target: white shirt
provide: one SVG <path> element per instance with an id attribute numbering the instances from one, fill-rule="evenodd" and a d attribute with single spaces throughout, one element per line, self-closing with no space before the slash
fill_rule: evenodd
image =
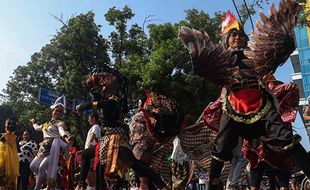
<path id="1" fill-rule="evenodd" d="M 41 125 L 35 124 L 33 124 L 34 129 L 37 131 L 42 131 L 43 133 L 43 137 L 46 138 L 55 138 L 62 137 L 67 134 L 66 133 L 63 128 L 65 124 L 63 121 L 58 120 L 53 122 L 48 122 Z"/>
<path id="2" fill-rule="evenodd" d="M 101 136 L 101 130 L 98 124 L 96 124 L 92 126 L 89 130 L 87 134 L 87 136 L 85 144 L 85 149 L 86 149 L 95 145 L 97 144 L 95 143 L 97 143 L 95 139 L 91 142 L 90 143 L 91 137 L 91 135 L 94 134 L 96 138 L 100 138 Z"/>

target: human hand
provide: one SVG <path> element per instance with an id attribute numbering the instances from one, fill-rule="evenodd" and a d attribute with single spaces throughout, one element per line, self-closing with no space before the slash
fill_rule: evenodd
<path id="1" fill-rule="evenodd" d="M 81 108 L 82 104 L 80 104 L 76 106 L 77 113 L 80 115 L 82 115 L 82 109 Z"/>
<path id="2" fill-rule="evenodd" d="M 33 118 L 29 120 L 29 125 L 31 126 L 36 123 L 37 123 L 37 120 L 34 118 Z"/>

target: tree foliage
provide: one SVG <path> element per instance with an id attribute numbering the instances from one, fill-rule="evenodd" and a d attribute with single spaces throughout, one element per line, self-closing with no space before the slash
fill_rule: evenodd
<path id="1" fill-rule="evenodd" d="M 110 33 L 110 41 L 112 46 L 111 49 L 112 53 L 112 57 L 115 58 L 115 62 L 116 66 L 122 64 L 122 61 L 128 49 L 128 34 L 126 30 L 127 28 L 127 21 L 131 19 L 134 15 L 131 10 L 128 6 L 124 6 L 123 10 L 117 10 L 116 7 L 110 8 L 106 14 L 104 15 L 109 24 L 114 26 L 116 30 L 116 31 Z"/>
<path id="2" fill-rule="evenodd" d="M 26 65 L 17 67 L 9 81 L 5 90 L 6 98 L 5 105 L 10 107 L 19 118 L 20 122 L 27 126 L 29 118 L 36 117 L 42 122 L 49 119 L 50 111 L 48 107 L 40 104 L 38 100 L 38 89 L 43 87 L 66 95 L 68 99 L 86 99 L 87 95 L 80 85 L 83 77 L 93 71 L 103 70 L 108 66 L 116 67 L 130 80 L 129 97 L 130 106 L 135 107 L 138 100 L 142 98 L 144 90 L 150 89 L 177 100 L 185 110 L 187 123 L 192 123 L 198 118 L 206 105 L 211 101 L 215 100 L 219 94 L 219 88 L 192 74 L 191 61 L 187 50 L 177 37 L 177 33 L 180 25 L 184 25 L 201 30 L 207 31 L 214 43 L 222 38 L 219 34 L 222 12 L 216 12 L 212 16 L 205 12 L 194 9 L 186 10 L 186 17 L 177 23 L 148 24 L 146 33 L 144 27 L 135 22 L 131 26 L 128 22 L 134 17 L 134 13 L 127 5 L 123 9 L 119 10 L 114 7 L 110 8 L 104 16 L 108 23 L 115 28 L 106 40 L 100 33 L 101 27 L 94 22 L 94 13 L 90 12 L 73 17 L 66 22 L 61 20 L 63 25 L 56 33 L 48 44 L 43 47 L 40 51 L 33 54 L 30 61 Z M 75 127 L 74 132 L 83 131 L 81 127 L 83 121 L 76 115 L 69 112 L 66 116 Z"/>
<path id="3" fill-rule="evenodd" d="M 301 13 L 298 21 L 298 25 L 304 27 L 302 26 L 308 25 L 306 26 L 310 27 L 310 20 L 309 22 L 310 14 L 310 8 L 308 8 L 308 11 L 305 11 L 305 8 L 302 14 Z M 258 6 L 258 7 L 262 8 L 262 5 L 265 3 L 269 5 L 269 4 L 273 2 L 270 0 L 255 0 L 252 5 Z M 308 0 L 295 0 L 295 1 L 300 3 L 304 5 L 305 6 Z"/>
<path id="4" fill-rule="evenodd" d="M 49 107 L 39 104 L 38 99 L 38 90 L 42 87 L 52 90 L 61 94 L 65 94 L 68 99 L 83 99 L 87 96 L 86 92 L 82 89 L 81 81 L 85 75 L 89 74 L 92 70 L 101 70 L 110 65 L 110 59 L 108 55 L 108 42 L 99 34 L 100 26 L 94 23 L 94 12 L 87 12 L 89 13 L 79 15 L 68 20 L 60 29 L 51 40 L 50 43 L 46 44 L 40 51 L 33 54 L 30 61 L 26 65 L 17 67 L 7 85 L 5 92 L 7 96 L 7 102 L 18 116 L 21 123 L 27 124 L 29 119 L 33 117 L 38 118 L 39 122 L 44 122 L 48 120 L 50 116 L 50 112 Z"/>

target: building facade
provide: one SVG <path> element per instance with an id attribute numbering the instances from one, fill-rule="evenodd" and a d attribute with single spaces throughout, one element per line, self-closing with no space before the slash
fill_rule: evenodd
<path id="1" fill-rule="evenodd" d="M 296 49 L 292 54 L 290 58 L 293 66 L 294 72 L 292 75 L 292 80 L 298 85 L 300 93 L 300 103 L 299 101 L 300 109 L 300 115 L 303 115 L 303 107 L 308 104 L 310 103 L 310 28 L 305 26 L 303 27 L 296 27 L 295 29 Z M 308 121 L 303 120 L 303 122 L 305 126 L 309 137 L 310 131 L 310 122 Z M 305 7 L 305 12 L 309 11 L 310 5 L 310 1 L 307 1 L 307 5 Z"/>

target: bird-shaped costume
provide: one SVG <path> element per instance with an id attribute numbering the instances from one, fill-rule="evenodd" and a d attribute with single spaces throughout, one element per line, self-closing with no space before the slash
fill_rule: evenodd
<path id="1" fill-rule="evenodd" d="M 216 188 L 223 163 L 232 159 L 232 149 L 237 145 L 239 135 L 247 140 L 258 138 L 267 146 L 274 151 L 290 151 L 298 165 L 303 169 L 307 176 L 310 176 L 310 160 L 305 151 L 299 142 L 300 138 L 298 135 L 293 136 L 289 124 L 283 122 L 279 113 L 277 100 L 263 81 L 262 78 L 269 73 L 273 73 L 281 65 L 286 61 L 295 48 L 294 41 L 294 30 L 301 7 L 297 2 L 291 0 L 281 0 L 278 11 L 272 3 L 269 18 L 260 12 L 260 21 L 256 23 L 257 32 L 252 33 L 253 41 L 248 43 L 248 47 L 234 47 L 230 46 L 229 38 L 236 35 L 248 39 L 241 27 L 228 27 L 233 25 L 238 26 L 233 22 L 228 22 L 227 30 L 222 30 L 227 38 L 223 41 L 216 45 L 212 43 L 207 33 L 182 26 L 179 32 L 179 37 L 188 47 L 193 63 L 194 72 L 199 75 L 210 81 L 225 87 L 227 92 L 224 96 L 222 109 L 223 111 L 219 126 L 219 132 L 211 149 L 213 158 L 210 171 L 210 189 Z"/>

